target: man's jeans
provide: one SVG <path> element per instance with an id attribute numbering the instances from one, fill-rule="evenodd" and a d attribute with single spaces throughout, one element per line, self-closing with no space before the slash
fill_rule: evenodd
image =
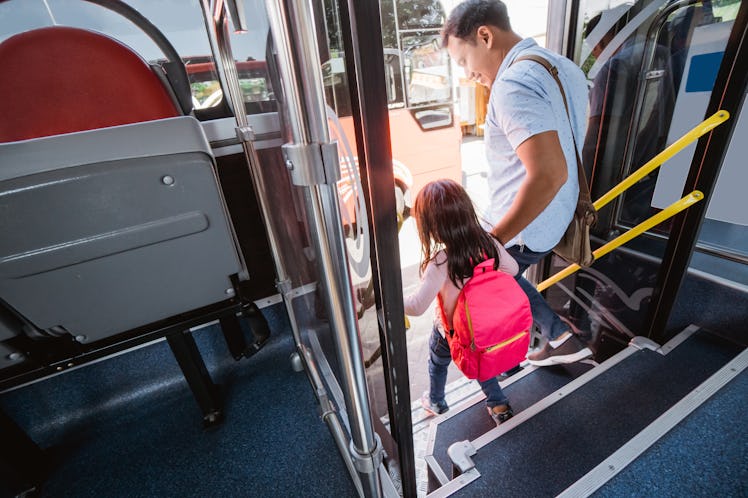
<path id="1" fill-rule="evenodd" d="M 428 361 L 430 381 L 430 389 L 429 393 L 430 401 L 433 405 L 445 405 L 445 388 L 449 364 L 452 360 L 448 343 L 446 339 L 440 334 L 436 327 L 434 327 L 430 339 L 430 356 Z M 496 406 L 508 404 L 508 400 L 501 389 L 496 377 L 479 383 L 486 397 L 486 405 L 490 408 Z"/>
<path id="2" fill-rule="evenodd" d="M 529 266 L 536 263 L 544 258 L 550 251 L 541 253 L 532 251 L 522 246 L 515 245 L 507 248 L 507 252 L 516 260 L 519 266 L 519 270 L 516 279 L 529 298 L 534 321 L 540 329 L 543 336 L 550 340 L 555 339 L 568 330 L 569 328 L 549 306 L 545 300 L 531 283 L 521 276 Z"/>

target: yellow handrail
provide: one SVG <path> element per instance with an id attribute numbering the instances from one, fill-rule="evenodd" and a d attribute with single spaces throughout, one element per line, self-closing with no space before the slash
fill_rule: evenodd
<path id="1" fill-rule="evenodd" d="M 692 142 L 724 122 L 730 117 L 729 112 L 724 110 L 720 110 L 711 116 L 692 129 L 661 152 L 593 203 L 595 209 L 599 210 L 608 203 L 627 189 L 671 158 Z"/>
<path id="2" fill-rule="evenodd" d="M 596 210 L 600 209 L 616 197 L 667 161 L 684 148 L 705 134 L 729 119 L 730 115 L 728 111 L 720 110 L 697 125 L 626 178 L 593 203 Z M 596 260 L 616 248 L 693 204 L 703 199 L 703 194 L 699 191 L 694 191 L 633 228 L 594 251 L 593 255 Z M 538 291 L 542 291 L 580 269 L 579 265 L 573 264 L 545 280 L 537 286 Z"/>
<path id="3" fill-rule="evenodd" d="M 702 192 L 696 190 L 679 200 L 664 209 L 631 229 L 605 244 L 593 252 L 593 257 L 597 260 L 616 248 L 624 244 L 632 239 L 690 206 L 702 200 L 704 196 Z M 538 284 L 537 290 L 541 292 L 566 277 L 572 274 L 581 268 L 578 264 L 573 264 Z"/>

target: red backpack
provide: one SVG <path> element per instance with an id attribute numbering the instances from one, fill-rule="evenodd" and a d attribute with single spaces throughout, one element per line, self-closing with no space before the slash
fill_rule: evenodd
<path id="1" fill-rule="evenodd" d="M 530 337 L 530 331 L 533 321 L 528 298 L 515 279 L 506 273 L 494 269 L 494 259 L 489 259 L 474 267 L 473 277 L 465 283 L 460 291 L 452 321 L 453 329 L 450 334 L 441 296 L 439 296 L 439 309 L 453 360 L 466 377 L 483 381 L 489 379 L 518 365 L 527 355 Z"/>

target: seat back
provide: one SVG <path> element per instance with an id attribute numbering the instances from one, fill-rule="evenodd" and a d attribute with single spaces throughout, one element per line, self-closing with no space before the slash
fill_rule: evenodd
<path id="1" fill-rule="evenodd" d="M 177 116 L 181 114 L 170 93 L 148 64 L 124 45 L 104 35 L 77 28 L 55 26 L 28 31 L 11 37 L 0 44 L 0 62 L 4 75 L 0 80 L 0 117 L 0 142 L 8 142 Z"/>
<path id="2" fill-rule="evenodd" d="M 17 35 L 0 44 L 0 66 L 16 65 L 2 80 L 0 90 L 14 89 L 19 102 L 3 103 L 0 147 L 0 221 L 0 246 L 0 297 L 38 329 L 54 335 L 69 334 L 81 343 L 93 342 L 129 330 L 158 326 L 159 322 L 233 297 L 232 278 L 243 271 L 215 171 L 213 156 L 200 124 L 193 117 L 181 116 L 169 90 L 138 55 L 104 35 L 74 28 L 54 27 Z"/>

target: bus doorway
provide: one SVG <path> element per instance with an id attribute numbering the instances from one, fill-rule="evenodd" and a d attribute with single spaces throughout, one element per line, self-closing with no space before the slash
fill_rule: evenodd
<path id="1" fill-rule="evenodd" d="M 645 177 L 600 212 L 600 220 L 594 230 L 600 244 L 637 225 L 687 193 L 697 178 L 712 191 L 708 195 L 703 219 L 694 216 L 703 208 L 658 226 L 550 292 L 568 309 L 576 324 L 604 343 L 644 335 L 663 342 L 692 322 L 744 340 L 738 326 L 746 320 L 744 305 L 723 305 L 745 301 L 748 281 L 746 251 L 746 220 L 741 216 L 743 197 L 732 187 L 745 180 L 735 159 L 742 147 L 739 141 L 731 140 L 719 147 L 713 144 L 708 159 L 697 159 L 695 155 L 704 152 L 694 143 Z M 578 14 L 579 34 L 574 52 L 591 85 L 589 125 L 583 152 L 583 161 L 590 183 L 594 201 L 715 111 L 714 92 L 718 91 L 717 75 L 741 2 L 589 2 Z M 735 102 L 720 102 L 735 109 L 726 128 L 732 128 L 732 137 L 743 134 L 742 97 L 739 90 Z M 687 232 L 695 247 L 692 255 L 682 240 Z M 681 261 L 676 272 L 666 261 L 673 256 Z M 733 78 L 729 85 L 741 84 Z M 698 301 L 707 306 L 693 306 Z"/>

